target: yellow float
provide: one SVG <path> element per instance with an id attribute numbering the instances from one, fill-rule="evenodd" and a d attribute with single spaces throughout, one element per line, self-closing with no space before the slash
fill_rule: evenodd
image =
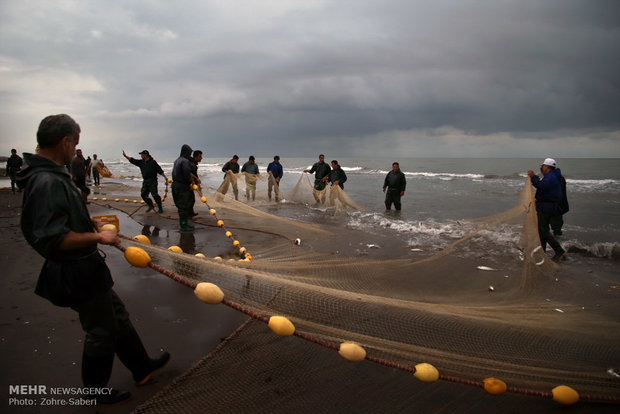
<path id="1" fill-rule="evenodd" d="M 203 302 L 209 304 L 217 304 L 221 303 L 224 298 L 224 294 L 220 288 L 216 285 L 211 283 L 201 282 L 203 283 L 198 283 L 194 291 L 197 298 Z"/>
<path id="2" fill-rule="evenodd" d="M 488 393 L 493 395 L 497 395 L 502 394 L 507 391 L 507 386 L 505 382 L 499 379 L 490 377 L 483 380 L 484 386 L 484 390 Z"/>
<path id="3" fill-rule="evenodd" d="M 142 243 L 151 245 L 149 238 L 146 236 L 141 234 L 136 236 L 135 235 L 134 239 Z"/>
<path id="4" fill-rule="evenodd" d="M 364 360 L 366 357 L 366 351 L 359 345 L 355 343 L 351 342 L 344 342 L 340 344 L 338 353 L 344 358 L 350 361 L 357 362 Z"/>
<path id="5" fill-rule="evenodd" d="M 136 267 L 147 267 L 151 260 L 151 259 L 147 252 L 142 249 L 138 247 L 127 247 L 125 250 L 124 255 L 127 261 L 132 265 Z"/>
<path id="6" fill-rule="evenodd" d="M 414 376 L 421 381 L 426 382 L 436 382 L 439 378 L 439 374 L 437 369 L 433 365 L 426 363 L 420 363 L 415 366 L 415 371 Z"/>
<path id="7" fill-rule="evenodd" d="M 269 320 L 268 325 L 271 330 L 275 333 L 280 336 L 289 336 L 293 335 L 295 331 L 295 327 L 290 320 L 285 317 L 281 316 L 272 316 Z"/>
<path id="8" fill-rule="evenodd" d="M 553 399 L 554 401 L 559 403 L 563 405 L 571 405 L 576 403 L 579 399 L 579 394 L 573 389 L 567 386 L 561 385 L 552 389 Z"/>
<path id="9" fill-rule="evenodd" d="M 113 224 L 107 223 L 109 224 L 105 224 L 100 228 L 100 232 L 103 231 L 113 231 L 114 233 L 118 233 L 118 231 L 117 227 Z"/>

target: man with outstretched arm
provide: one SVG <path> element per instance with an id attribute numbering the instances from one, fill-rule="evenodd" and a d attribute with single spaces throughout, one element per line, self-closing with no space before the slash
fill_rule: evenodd
<path id="1" fill-rule="evenodd" d="M 128 156 L 123 149 L 123 155 L 130 163 L 139 167 L 143 178 L 143 182 L 141 190 L 141 196 L 149 208 L 145 211 L 149 212 L 155 208 L 153 202 L 149 196 L 150 193 L 158 206 L 158 213 L 163 213 L 162 200 L 158 193 L 157 174 L 162 175 L 167 182 L 167 177 L 157 162 L 153 159 L 148 150 L 144 150 L 140 152 L 141 159 L 138 160 Z"/>

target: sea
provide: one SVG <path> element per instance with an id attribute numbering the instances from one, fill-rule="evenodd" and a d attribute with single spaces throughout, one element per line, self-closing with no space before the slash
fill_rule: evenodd
<path id="1" fill-rule="evenodd" d="M 343 189 L 363 210 L 343 213 L 329 220 L 338 220 L 342 225 L 380 234 L 389 234 L 402 239 L 411 246 L 431 246 L 438 248 L 461 236 L 464 230 L 461 222 L 500 213 L 514 206 L 525 184 L 528 170 L 539 171 L 542 159 L 512 158 L 406 158 L 395 159 L 374 158 L 343 158 L 338 160 L 348 177 Z M 567 192 L 570 210 L 564 217 L 563 235 L 560 240 L 564 248 L 573 248 L 593 256 L 611 258 L 620 249 L 620 159 L 575 159 L 556 159 L 567 182 Z M 407 189 L 402 199 L 402 209 L 400 213 L 386 211 L 382 189 L 384 179 L 394 161 L 398 161 L 407 178 Z M 115 177 L 103 179 L 103 183 L 114 182 L 136 187 L 137 192 L 142 181 L 139 169 L 122 158 L 103 160 Z M 306 169 L 319 159 L 309 158 L 284 158 L 280 160 L 285 173 L 280 184 L 281 190 L 285 195 L 293 189 Z M 223 178 L 222 165 L 230 159 L 205 157 L 199 165 L 199 175 L 204 185 L 217 189 Z M 322 215 L 332 214 L 321 206 L 299 205 L 289 202 L 282 214 L 295 219 L 311 221 Z M 503 234 L 495 234 L 499 242 L 518 238 L 518 228 Z M 174 159 L 157 160 L 170 178 Z M 271 158 L 257 158 L 258 169 L 264 173 Z M 0 186 L 8 186 L 7 179 L 1 179 Z"/>

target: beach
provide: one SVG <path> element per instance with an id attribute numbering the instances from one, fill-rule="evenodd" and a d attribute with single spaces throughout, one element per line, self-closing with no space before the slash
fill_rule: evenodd
<path id="1" fill-rule="evenodd" d="M 141 405 L 140 412 L 158 412 L 147 401 L 192 367 L 210 386 L 205 389 L 191 389 L 192 376 L 180 377 L 175 386 L 189 393 L 175 403 L 180 404 L 192 395 L 207 412 L 257 412 L 524 412 L 556 412 L 560 407 L 555 403 L 538 397 L 509 394 L 498 397 L 487 395 L 477 387 L 441 381 L 431 385 L 418 382 L 405 373 L 366 361 L 356 364 L 345 361 L 333 351 L 296 338 L 279 338 L 271 334 L 261 322 L 248 322 L 248 316 L 223 305 L 206 306 L 195 299 L 188 288 L 167 278 L 151 269 L 140 269 L 129 266 L 121 252 L 112 247 L 102 246 L 115 281 L 115 290 L 124 301 L 148 351 L 154 356 L 163 348 L 172 354 L 171 362 L 146 386 L 136 387 L 126 369 L 116 360 L 110 386 L 132 391 L 131 401 L 118 407 L 8 406 L 10 385 L 38 384 L 50 387 L 79 387 L 81 350 L 83 337 L 76 314 L 71 310 L 56 307 L 34 294 L 34 287 L 43 260 L 25 243 L 19 227 L 21 195 L 0 189 L 1 265 L 3 269 L 2 288 L 2 363 L 6 367 L 1 386 L 4 412 L 93 412 L 112 413 L 129 412 Z M 285 206 L 266 210 L 309 222 L 318 222 L 332 229 L 346 227 L 350 232 L 345 240 L 331 238 L 325 250 L 341 246 L 342 254 L 387 259 L 394 255 L 414 255 L 417 247 L 427 246 L 430 236 L 436 251 L 445 246 L 446 232 L 454 231 L 453 227 L 434 233 L 430 231 L 403 237 L 406 220 L 369 211 L 343 216 L 325 217 L 323 210 Z M 125 203 L 120 211 L 113 202 L 91 202 L 88 207 L 92 216 L 113 214 L 119 216 L 121 233 L 131 237 L 138 234 L 149 234 L 152 242 L 163 247 L 179 245 L 188 253 L 204 252 L 212 256 L 229 254 L 230 243 L 213 223 L 198 226 L 194 233 L 180 233 L 171 199 L 164 201 L 165 216 L 148 213 L 138 204 Z M 593 282 L 581 300 L 584 307 L 601 307 L 604 314 L 613 315 L 617 310 L 620 267 L 612 254 L 597 255 L 586 250 L 574 254 L 569 263 L 561 265 L 560 274 L 563 282 L 569 284 L 587 277 Z M 139 199 L 139 187 L 103 181 L 105 185 L 93 191 L 92 197 Z M 572 413 L 614 412 L 618 406 L 580 403 L 565 410 Z M 267 236 L 237 229 L 240 238 L 255 247 L 274 241 Z M 373 226 L 367 220 L 387 220 L 384 226 Z M 198 206 L 199 217 L 209 217 L 205 207 Z M 441 229 L 448 224 L 441 221 L 432 228 Z M 173 394 L 165 389 L 158 399 Z M 458 218 L 450 211 L 450 220 Z M 404 227 L 395 229 L 395 223 Z"/>

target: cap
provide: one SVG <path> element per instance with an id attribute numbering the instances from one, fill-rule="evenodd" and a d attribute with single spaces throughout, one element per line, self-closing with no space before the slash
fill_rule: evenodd
<path id="1" fill-rule="evenodd" d="M 552 158 L 546 158 L 543 163 L 542 165 L 548 165 L 546 166 L 556 167 L 556 161 Z"/>
<path id="2" fill-rule="evenodd" d="M 146 155 L 150 155 L 148 150 L 144 150 L 139 153 L 141 156 L 142 154 Z"/>

